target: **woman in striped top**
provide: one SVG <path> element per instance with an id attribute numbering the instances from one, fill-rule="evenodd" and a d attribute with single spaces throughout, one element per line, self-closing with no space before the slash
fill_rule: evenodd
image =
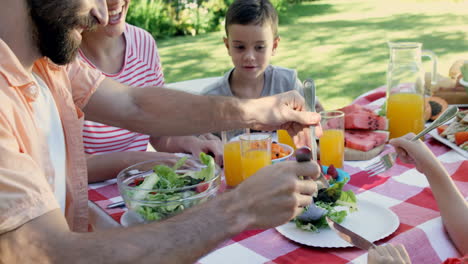
<path id="1" fill-rule="evenodd" d="M 83 40 L 79 52 L 80 57 L 92 67 L 101 71 L 104 75 L 122 83 L 136 87 L 164 86 L 164 77 L 156 43 L 152 36 L 144 30 L 126 23 L 125 20 L 130 0 L 107 0 L 109 19 L 108 25 L 104 27 L 99 27 L 96 31 L 83 33 Z M 124 129 L 90 121 L 85 121 L 83 132 L 85 151 L 88 156 L 88 170 L 90 182 L 100 181 L 114 177 L 122 169 L 135 163 L 159 157 L 173 159 L 177 158 L 174 154 L 162 152 L 182 152 L 198 156 L 201 151 L 214 153 L 217 163 L 222 162 L 221 142 L 214 136 L 198 136 L 160 137 L 141 134 Z M 155 149 L 160 152 L 146 152 L 149 141 Z"/>

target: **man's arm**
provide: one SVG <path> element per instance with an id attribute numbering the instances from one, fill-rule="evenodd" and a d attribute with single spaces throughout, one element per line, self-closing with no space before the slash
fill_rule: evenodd
<path id="1" fill-rule="evenodd" d="M 284 162 L 264 168 L 234 189 L 200 205 L 187 210 L 180 214 L 161 222 L 119 229 L 114 229 L 89 233 L 71 233 L 61 212 L 57 209 L 26 223 L 14 230 L 0 235 L 0 263 L 155 263 L 192 263 L 214 248 L 221 242 L 246 229 L 270 228 L 285 223 L 300 213 L 312 200 L 311 194 L 317 189 L 313 180 L 299 180 L 298 175 L 302 175 L 317 178 L 319 171 L 317 163 Z"/>
<path id="2" fill-rule="evenodd" d="M 156 262 L 161 263 L 192 263 L 219 243 L 243 229 L 247 224 L 229 218 L 219 208 L 237 211 L 229 200 L 222 198 L 203 205 L 194 210 L 189 210 L 185 214 L 174 217 L 163 222 L 123 229 L 113 229 L 105 232 L 77 233 L 70 232 L 61 212 L 57 210 L 48 213 L 26 224 L 15 230 L 3 235 L 0 241 L 1 263 L 63 263 L 152 263 Z"/>
<path id="3" fill-rule="evenodd" d="M 168 89 L 155 87 L 134 89 L 107 78 L 100 85 L 97 90 L 92 96 L 84 110 L 87 115 L 87 119 L 151 135 L 186 135 L 248 127 L 254 129 L 273 130 L 279 128 L 290 129 L 290 133 L 295 135 L 306 126 L 318 123 L 320 118 L 318 114 L 304 111 L 304 99 L 296 92 L 290 92 L 278 95 L 256 99 L 241 100 L 233 97 L 211 96 L 201 96 Z"/>

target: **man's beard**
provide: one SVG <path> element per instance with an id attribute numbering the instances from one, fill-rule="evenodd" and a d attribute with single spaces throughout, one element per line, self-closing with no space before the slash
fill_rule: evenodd
<path id="1" fill-rule="evenodd" d="M 33 26 L 33 37 L 41 54 L 49 58 L 56 64 L 63 65 L 72 61 L 75 57 L 81 41 L 73 38 L 72 30 L 84 27 L 86 29 L 93 28 L 96 24 L 95 18 L 90 15 L 82 17 L 78 16 L 79 6 L 80 1 L 48 0 L 27 0 L 30 10 Z"/>

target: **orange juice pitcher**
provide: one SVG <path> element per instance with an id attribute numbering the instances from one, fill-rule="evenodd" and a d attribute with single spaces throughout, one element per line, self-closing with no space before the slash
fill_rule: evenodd
<path id="1" fill-rule="evenodd" d="M 400 137 L 410 132 L 417 134 L 424 129 L 424 109 L 425 105 L 424 100 L 425 93 L 424 76 L 424 70 L 422 66 L 421 57 L 424 56 L 431 58 L 433 65 L 431 75 L 431 81 L 435 83 L 435 76 L 437 76 L 437 59 L 434 53 L 428 50 L 421 50 L 423 44 L 412 42 L 389 42 L 390 54 L 390 60 L 387 72 L 386 114 L 389 124 L 390 138 Z"/>

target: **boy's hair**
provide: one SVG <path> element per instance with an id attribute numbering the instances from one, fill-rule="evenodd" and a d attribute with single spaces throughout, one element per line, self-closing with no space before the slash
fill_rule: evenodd
<path id="1" fill-rule="evenodd" d="M 262 26 L 266 23 L 270 23 L 274 37 L 278 37 L 278 17 L 277 13 L 275 9 L 269 0 L 235 0 L 229 7 L 226 15 L 225 28 L 226 34 L 228 37 L 228 26 L 235 24 L 246 25 L 258 25 Z"/>

